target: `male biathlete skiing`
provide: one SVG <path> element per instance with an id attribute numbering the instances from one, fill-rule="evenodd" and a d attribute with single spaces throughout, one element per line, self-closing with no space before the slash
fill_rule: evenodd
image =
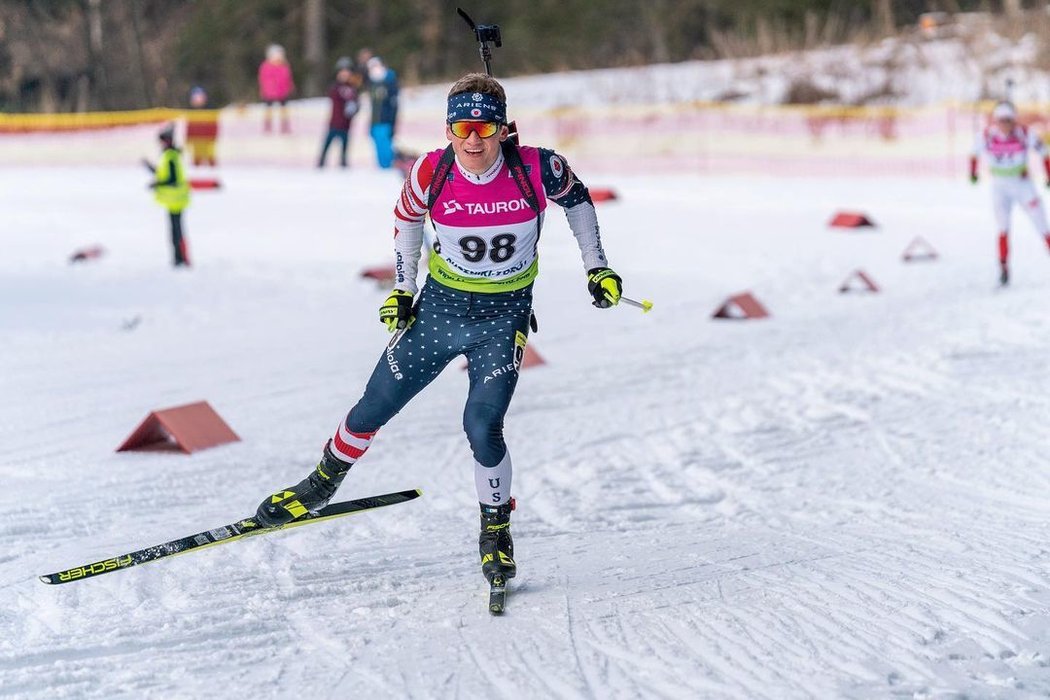
<path id="1" fill-rule="evenodd" d="M 992 111 L 993 122 L 978 136 L 970 160 L 970 178 L 973 183 L 978 182 L 978 159 L 982 154 L 986 157 L 992 180 L 993 207 L 999 231 L 998 244 L 1001 285 L 1007 285 L 1009 281 L 1009 231 L 1012 206 L 1017 203 L 1027 215 L 1038 232 L 1050 248 L 1050 232 L 1042 200 L 1028 175 L 1028 161 L 1030 149 L 1042 158 L 1047 183 L 1050 187 L 1050 157 L 1041 139 L 1018 122 L 1016 108 L 1009 102 L 999 102 Z"/>
<path id="2" fill-rule="evenodd" d="M 516 572 L 509 523 L 513 507 L 511 458 L 503 437 L 503 421 L 516 385 L 530 325 L 533 283 L 538 273 L 537 247 L 547 199 L 563 207 L 582 256 L 594 307 L 609 308 L 621 300 L 622 280 L 608 266 L 601 242 L 595 210 L 586 186 L 576 178 L 564 158 L 550 150 L 516 145 L 509 138 L 505 91 L 498 81 L 487 75 L 473 72 L 456 81 L 448 95 L 446 133 L 451 146 L 422 155 L 414 164 L 395 209 L 396 284 L 378 315 L 395 335 L 380 358 L 362 396 L 325 446 L 320 463 L 306 479 L 267 498 L 258 508 L 256 520 L 267 528 L 285 524 L 328 503 L 351 467 L 369 447 L 376 433 L 459 354 L 467 356 L 469 389 L 462 421 L 474 458 L 475 483 L 481 510 L 480 554 L 483 573 L 491 583 L 494 577 L 511 578 Z M 417 300 L 416 276 L 423 238 L 424 218 L 429 211 L 437 239 L 429 263 L 429 275 Z"/>

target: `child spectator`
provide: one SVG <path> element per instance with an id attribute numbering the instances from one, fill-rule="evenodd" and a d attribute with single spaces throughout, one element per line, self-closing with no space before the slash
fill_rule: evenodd
<path id="1" fill-rule="evenodd" d="M 264 123 L 264 131 L 268 132 L 272 131 L 272 115 L 271 111 L 274 104 L 280 105 L 281 130 L 285 133 L 290 133 L 290 124 L 286 104 L 295 87 L 291 69 L 286 58 L 285 51 L 280 45 L 272 44 L 267 49 L 266 58 L 259 68 L 258 75 L 259 90 L 261 98 L 266 104 Z"/>
<path id="2" fill-rule="evenodd" d="M 219 117 L 218 110 L 207 109 L 208 103 L 208 95 L 201 86 L 195 86 L 190 92 L 189 100 L 191 110 L 187 115 L 187 146 L 195 166 L 207 165 L 216 167 L 215 149 L 219 125 Z"/>
<path id="3" fill-rule="evenodd" d="M 358 94 L 359 78 L 352 71 L 353 64 L 349 58 L 341 58 L 336 65 L 336 79 L 329 87 L 327 95 L 332 103 L 327 135 L 322 148 L 318 163 L 318 168 L 324 167 L 328 150 L 333 141 L 340 140 L 340 166 L 344 168 L 348 167 L 348 150 L 352 120 L 359 108 Z"/>

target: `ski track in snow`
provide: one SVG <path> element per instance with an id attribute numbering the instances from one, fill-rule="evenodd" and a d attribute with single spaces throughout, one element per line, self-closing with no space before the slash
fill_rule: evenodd
<path id="1" fill-rule="evenodd" d="M 67 190 L 69 170 L 0 171 L 7 253 L 0 261 L 0 471 L 11 494 L 0 534 L 0 698 L 240 697 L 659 698 L 1021 698 L 1050 696 L 1050 482 L 1045 429 L 1050 421 L 1050 257 L 1022 220 L 1014 233 L 1015 285 L 995 291 L 994 239 L 986 192 L 955 183 L 611 177 L 623 199 L 599 211 L 608 252 L 630 295 L 655 299 L 652 314 L 590 308 L 574 243 L 558 211 L 545 227 L 536 307 L 542 331 L 530 340 L 549 364 L 523 373 L 507 424 L 519 509 L 513 521 L 520 569 L 503 619 L 488 616 L 476 552 L 477 516 L 469 451 L 459 425 L 467 380 L 457 361 L 387 427 L 343 487 L 339 499 L 421 486 L 418 501 L 58 587 L 42 586 L 35 575 L 135 549 L 247 516 L 267 492 L 303 477 L 367 379 L 386 337 L 374 314 L 385 293 L 356 278 L 361 268 L 389 260 L 391 207 L 400 184 L 388 174 L 227 170 L 223 193 L 197 195 L 186 221 L 195 270 L 168 270 L 163 214 L 143 196 L 137 171 L 79 171 L 57 218 L 48 193 Z M 112 453 L 149 410 L 207 398 L 244 441 L 189 456 Z M 724 297 L 748 287 L 772 310 L 773 318 L 752 324 L 707 319 Z M 824 227 L 833 209 L 854 202 L 882 224 L 876 232 L 840 233 Z M 859 265 L 885 289 L 878 295 L 837 295 L 838 282 Z M 920 232 L 943 254 L 936 263 L 903 265 L 898 254 Z M 110 252 L 98 263 L 70 267 L 64 260 L 75 247 L 98 242 Z"/>

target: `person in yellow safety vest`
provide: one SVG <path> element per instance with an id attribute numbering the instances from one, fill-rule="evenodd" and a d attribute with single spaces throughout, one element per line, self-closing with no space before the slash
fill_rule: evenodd
<path id="1" fill-rule="evenodd" d="M 162 155 L 156 167 L 145 163 L 154 172 L 154 180 L 149 186 L 154 192 L 155 200 L 167 209 L 170 217 L 172 246 L 174 255 L 173 264 L 177 267 L 190 265 L 187 246 L 182 227 L 182 212 L 188 206 L 190 198 L 190 190 L 186 177 L 180 151 L 174 144 L 174 127 L 169 125 L 158 134 L 162 147 Z"/>

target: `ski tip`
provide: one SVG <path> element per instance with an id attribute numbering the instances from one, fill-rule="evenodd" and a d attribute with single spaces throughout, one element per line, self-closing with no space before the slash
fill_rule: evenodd
<path id="1" fill-rule="evenodd" d="M 423 493 L 422 489 L 419 488 L 413 489 L 416 495 L 416 497 L 420 497 L 424 494 Z"/>
<path id="2" fill-rule="evenodd" d="M 42 583 L 51 585 L 55 583 L 51 576 L 47 575 L 41 575 L 37 577 Z"/>

